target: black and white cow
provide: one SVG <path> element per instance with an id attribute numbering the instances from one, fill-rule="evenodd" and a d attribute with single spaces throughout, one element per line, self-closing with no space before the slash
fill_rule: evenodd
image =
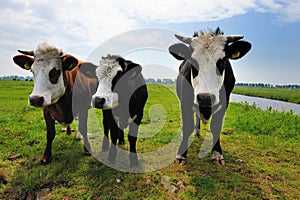
<path id="1" fill-rule="evenodd" d="M 244 36 L 225 36 L 218 27 L 215 31 L 209 30 L 204 30 L 196 33 L 194 37 L 187 37 L 175 35 L 176 38 L 183 42 L 169 46 L 169 51 L 177 60 L 183 60 L 179 68 L 179 74 L 177 78 L 176 86 L 177 94 L 181 102 L 182 122 L 182 126 L 183 138 L 176 159 L 177 163 L 182 164 L 186 163 L 188 147 L 188 140 L 194 129 L 194 120 L 193 113 L 196 111 L 198 118 L 201 118 L 202 122 L 206 124 L 211 117 L 210 128 L 213 135 L 212 159 L 215 164 L 225 164 L 220 143 L 220 134 L 225 113 L 228 106 L 230 94 L 232 91 L 235 83 L 235 79 L 232 68 L 228 59 L 238 59 L 244 56 L 251 48 L 251 44 L 245 41 L 240 41 Z"/>
<path id="2" fill-rule="evenodd" d="M 130 146 L 130 166 L 138 166 L 138 160 L 136 152 L 136 145 L 138 129 L 139 126 L 143 117 L 143 110 L 148 97 L 148 94 L 146 84 L 141 72 L 142 68 L 140 65 L 124 59 L 122 57 L 109 55 L 102 58 L 98 67 L 92 71 L 89 70 L 84 72 L 87 76 L 97 77 L 99 84 L 96 92 L 92 98 L 92 106 L 99 109 L 102 109 L 103 113 L 103 122 L 105 135 L 102 148 L 103 151 L 107 151 L 109 146 L 108 138 L 110 133 L 112 144 L 109 149 L 109 162 L 115 162 L 116 154 L 116 146 L 118 138 L 119 140 L 119 144 L 124 144 L 124 129 L 129 126 L 128 138 Z"/>
<path id="3" fill-rule="evenodd" d="M 91 107 L 90 104 L 91 99 L 96 90 L 98 83 L 97 79 L 93 78 L 89 78 L 80 73 L 78 69 L 94 68 L 92 63 L 82 63 L 74 57 L 68 54 L 64 54 L 62 51 L 55 47 L 46 43 L 40 43 L 35 50 L 27 51 L 18 51 L 23 54 L 14 56 L 13 59 L 17 65 L 26 70 L 30 70 L 34 76 L 34 88 L 28 99 L 30 105 L 36 107 L 43 108 L 43 112 L 47 130 L 47 142 L 44 154 L 41 160 L 41 164 L 46 164 L 50 162 L 52 157 L 52 144 L 56 134 L 55 127 L 55 121 L 56 121 L 67 126 L 67 133 L 70 134 L 71 130 L 69 125 L 72 123 L 74 116 L 79 115 L 79 120 L 78 131 L 82 134 L 84 141 L 84 150 L 86 155 L 91 155 L 91 149 L 87 135 L 87 127 L 88 109 Z"/>

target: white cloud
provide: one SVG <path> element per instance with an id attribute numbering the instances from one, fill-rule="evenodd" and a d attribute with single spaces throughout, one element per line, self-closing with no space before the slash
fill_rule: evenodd
<path id="1" fill-rule="evenodd" d="M 278 23 L 293 23 L 300 22 L 300 0 L 258 0 L 257 3 L 255 10 L 258 12 L 271 13 L 276 14 L 274 22 L 275 21 Z"/>
<path id="2" fill-rule="evenodd" d="M 70 0 L 66 1 L 58 0 L 47 1 L 21 0 L 14 0 L 10 3 L 6 2 L 0 6 L 0 27 L 1 35 L 5 37 L 0 42 L 11 42 L 12 44 L 19 43 L 19 47 L 23 47 L 27 43 L 26 48 L 33 48 L 38 42 L 47 41 L 68 50 L 79 44 L 89 47 L 94 47 L 114 35 L 139 27 L 143 22 L 170 23 L 186 23 L 219 20 L 228 18 L 246 13 L 250 10 L 255 10 L 259 12 L 269 12 L 278 13 L 278 21 L 291 22 L 300 21 L 300 0 L 283 0 L 279 1 L 271 0 L 245 0 L 241 1 L 207 0 L 195 1 L 173 0 L 166 1 L 156 0 L 146 1 L 127 0 L 126 2 L 119 0 L 103 1 L 91 0 L 83 2 L 78 0 Z"/>
<path id="3" fill-rule="evenodd" d="M 73 53 L 80 58 L 83 59 L 95 48 L 103 42 L 112 37 L 123 32 L 138 28 L 145 22 L 166 24 L 167 23 L 186 23 L 208 21 L 225 19 L 252 11 L 272 13 L 276 14 L 276 20 L 283 23 L 300 22 L 300 0 L 245 0 L 241 1 L 233 0 L 228 1 L 220 0 L 199 0 L 195 1 L 173 0 L 166 1 L 158 0 L 146 0 L 142 1 L 130 0 L 112 0 L 108 1 L 102 0 L 91 0 L 87 1 L 71 0 L 55 0 L 49 1 L 37 0 L 15 0 L 7 1 L 3 0 L 0 6 L 0 60 L 7 59 L 13 56 L 7 52 L 16 52 L 17 49 L 30 49 L 35 48 L 38 43 L 46 41 L 68 52 Z M 10 70 L 0 73 L 7 74 Z"/>
<path id="4" fill-rule="evenodd" d="M 299 22 L 300 20 L 300 1 L 298 0 L 287 0 L 289 1 L 285 1 L 285 5 L 281 12 L 279 12 L 279 21 L 286 23 L 290 23 Z"/>
<path id="5" fill-rule="evenodd" d="M 202 0 L 193 1 L 175 0 L 163 1 L 159 0 L 143 1 L 127 0 L 125 4 L 116 0 L 114 5 L 127 14 L 129 17 L 148 22 L 155 22 L 164 24 L 167 23 L 180 23 L 203 22 L 225 19 L 238 15 L 244 14 L 250 11 L 255 11 L 259 12 L 272 13 L 277 15 L 276 20 L 283 23 L 300 22 L 300 0 L 246 0 L 240 1 L 232 0 L 228 1 L 220 0 Z"/>
<path id="6" fill-rule="evenodd" d="M 5 69 L 0 72 L 1 75 L 13 73 L 14 66 L 6 68 L 7 65 L 12 65 L 11 57 L 17 53 L 17 49 L 34 49 L 38 43 L 47 42 L 63 49 L 64 51 L 72 53 L 79 58 L 83 59 L 96 47 L 104 41 L 112 36 L 125 31 L 131 30 L 137 27 L 135 20 L 129 18 L 113 7 L 113 5 L 106 1 L 93 1 L 79 2 L 55 0 L 51 1 L 26 1 L 14 0 L 10 2 L 3 1 L 0 6 L 0 60 L 6 60 L 1 63 Z"/>
<path id="7" fill-rule="evenodd" d="M 109 38 L 113 35 L 129 30 L 136 27 L 136 22 L 132 19 L 129 18 L 122 13 L 109 2 L 111 1 L 98 1 L 85 1 L 82 5 L 82 1 L 74 2 L 72 1 L 68 2 L 64 2 L 62 6 L 60 1 L 56 3 L 58 8 L 56 14 L 57 18 L 63 23 L 65 24 L 65 28 L 72 33 L 82 38 L 87 42 L 101 42 Z"/>
<path id="8" fill-rule="evenodd" d="M 1 19 L 0 26 L 2 30 L 7 30 L 12 34 L 18 35 L 20 40 L 26 40 L 33 36 L 37 40 L 48 40 L 46 41 L 57 43 L 58 38 L 62 38 L 69 42 L 62 44 L 68 48 L 74 46 L 75 42 L 71 39 L 80 39 L 80 43 L 90 45 L 101 42 L 115 34 L 136 28 L 136 22 L 133 20 L 125 16 L 111 5 L 109 2 L 93 1 L 80 2 L 53 0 L 54 1 L 36 3 L 35 1 L 24 1 L 14 0 L 14 3 L 8 7 L 2 8 L 0 14 Z"/>
<path id="9" fill-rule="evenodd" d="M 132 0 L 127 0 L 125 4 L 119 4 L 121 10 L 128 14 L 128 16 L 141 20 L 149 22 L 168 23 L 176 23 L 197 22 L 215 20 L 227 18 L 236 15 L 240 14 L 244 14 L 247 10 L 255 7 L 255 0 L 241 1 L 234 1 L 212 0 L 190 1 L 177 0 L 167 1 L 156 0 L 139 2 Z"/>
<path id="10" fill-rule="evenodd" d="M 273 0 L 259 0 L 258 3 L 258 4 L 255 9 L 257 10 L 255 11 L 262 12 L 269 12 L 274 13 L 275 11 L 275 13 L 282 8 L 282 4 L 278 3 L 277 3 Z"/>

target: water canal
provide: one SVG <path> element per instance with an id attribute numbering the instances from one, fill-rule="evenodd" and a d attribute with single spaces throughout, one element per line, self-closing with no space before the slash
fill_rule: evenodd
<path id="1" fill-rule="evenodd" d="M 292 110 L 294 114 L 300 115 L 300 105 L 292 103 L 275 100 L 257 97 L 254 97 L 236 94 L 231 94 L 230 98 L 230 102 L 232 102 L 241 103 L 246 101 L 251 105 L 255 104 L 254 103 L 260 108 L 263 110 L 267 110 L 270 106 L 274 110 L 288 112 Z"/>

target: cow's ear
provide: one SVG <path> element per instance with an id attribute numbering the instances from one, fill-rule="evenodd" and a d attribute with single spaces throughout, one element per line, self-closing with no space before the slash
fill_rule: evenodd
<path id="1" fill-rule="evenodd" d="M 225 53 L 227 58 L 233 59 L 235 60 L 243 57 L 251 48 L 251 44 L 249 42 L 243 41 L 236 41 L 238 42 L 234 42 L 226 47 L 225 49 Z"/>
<path id="2" fill-rule="evenodd" d="M 63 59 L 62 62 L 63 66 L 63 70 L 71 70 L 75 68 L 78 64 L 78 60 L 74 57 L 70 55 L 64 55 L 62 59 Z"/>
<path id="3" fill-rule="evenodd" d="M 18 56 L 14 56 L 13 59 L 14 63 L 21 67 L 22 68 L 26 70 L 30 70 L 33 63 L 34 63 L 34 59 L 28 56 L 24 55 L 16 55 Z"/>
<path id="4" fill-rule="evenodd" d="M 125 71 L 126 75 L 130 78 L 134 78 L 138 76 L 141 72 L 142 71 L 142 67 L 138 64 L 134 63 L 130 61 L 125 61 L 125 65 L 126 65 Z"/>
<path id="5" fill-rule="evenodd" d="M 171 45 L 168 50 L 169 50 L 170 54 L 176 58 L 178 60 L 182 60 L 186 59 L 185 60 L 189 59 L 191 55 L 191 51 L 189 47 L 182 43 L 176 43 L 178 44 Z"/>
<path id="6" fill-rule="evenodd" d="M 96 74 L 96 70 L 98 66 L 95 65 L 91 63 L 85 62 L 86 63 L 82 63 L 78 66 L 79 68 L 80 73 L 81 73 L 87 77 L 92 78 L 97 78 Z"/>

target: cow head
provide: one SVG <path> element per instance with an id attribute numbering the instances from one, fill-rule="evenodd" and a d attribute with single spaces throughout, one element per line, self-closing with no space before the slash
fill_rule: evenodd
<path id="1" fill-rule="evenodd" d="M 33 73 L 34 79 L 34 87 L 32 92 L 29 97 L 29 104 L 36 107 L 44 107 L 51 104 L 55 103 L 64 95 L 66 88 L 66 83 L 64 79 L 65 71 L 68 70 L 72 70 L 78 64 L 78 60 L 72 56 L 68 55 L 64 55 L 62 51 L 53 46 L 46 43 L 42 43 L 38 45 L 36 50 L 29 51 L 25 51 L 17 50 L 22 54 L 13 57 L 14 62 L 19 66 L 25 70 L 29 70 Z"/>
<path id="2" fill-rule="evenodd" d="M 130 84 L 129 82 L 139 75 L 142 69 L 141 66 L 130 61 L 124 60 L 123 58 L 116 56 L 109 55 L 102 58 L 99 65 L 96 69 L 91 68 L 87 68 L 83 70 L 80 69 L 80 72 L 89 77 L 97 78 L 99 84 L 96 92 L 92 98 L 92 106 L 96 108 L 103 109 L 110 109 L 114 108 L 119 105 L 120 99 L 128 95 L 128 88 Z M 121 101 L 126 101 L 126 99 L 122 99 Z"/>
<path id="3" fill-rule="evenodd" d="M 219 93 L 223 85 L 225 68 L 231 66 L 227 59 L 238 59 L 244 56 L 251 48 L 251 44 L 244 41 L 238 41 L 244 37 L 242 36 L 224 36 L 218 27 L 215 31 L 205 30 L 195 34 L 194 37 L 187 37 L 176 35 L 174 36 L 184 43 L 175 44 L 169 47 L 169 51 L 177 60 L 186 60 L 192 64 L 191 74 L 192 73 L 191 83 L 194 89 L 194 103 L 202 107 L 211 107 L 218 104 L 220 101 Z"/>

